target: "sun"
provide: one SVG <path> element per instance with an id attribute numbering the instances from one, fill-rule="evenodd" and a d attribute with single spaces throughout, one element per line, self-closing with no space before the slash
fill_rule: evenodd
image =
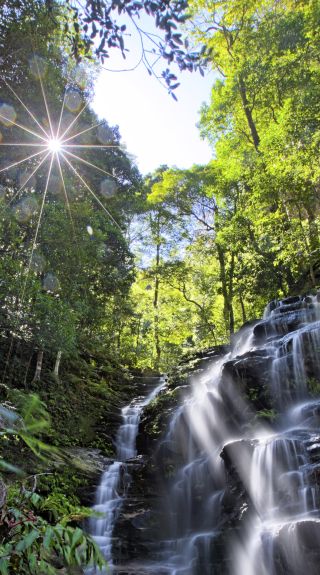
<path id="1" fill-rule="evenodd" d="M 62 143 L 59 139 L 55 138 L 50 138 L 48 141 L 48 145 L 47 149 L 52 153 L 56 153 L 56 154 L 62 151 Z"/>

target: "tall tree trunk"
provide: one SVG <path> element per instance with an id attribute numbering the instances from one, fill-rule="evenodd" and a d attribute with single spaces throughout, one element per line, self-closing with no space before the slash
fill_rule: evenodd
<path id="1" fill-rule="evenodd" d="M 57 353 L 54 369 L 54 375 L 58 380 L 59 376 L 59 371 L 61 360 L 62 355 L 62 351 L 59 350 Z"/>
<path id="2" fill-rule="evenodd" d="M 37 354 L 37 361 L 36 368 L 34 376 L 33 381 L 34 382 L 40 381 L 41 375 L 42 366 L 43 360 L 43 354 L 44 354 L 43 350 L 39 350 Z"/>
<path id="3" fill-rule="evenodd" d="M 310 251 L 309 258 L 309 264 L 310 276 L 313 287 L 316 285 L 316 279 L 314 273 L 314 263 L 319 256 L 319 233 L 317 224 L 316 219 L 316 213 L 315 206 L 313 210 L 312 207 L 308 205 L 306 208 L 308 218 L 309 238 Z"/>
<path id="4" fill-rule="evenodd" d="M 229 283 L 227 277 L 226 269 L 225 256 L 223 251 L 221 247 L 217 243 L 217 250 L 220 267 L 220 278 L 222 286 L 222 293 L 224 301 L 224 316 L 226 327 L 231 336 L 234 332 L 234 317 L 232 301 L 233 272 L 234 256 L 232 256 L 232 268 L 230 271 Z M 231 292 L 229 293 L 230 288 L 231 288 Z"/>
<path id="5" fill-rule="evenodd" d="M 27 380 L 30 367 L 33 355 L 33 353 L 31 353 L 29 357 L 29 359 L 26 367 L 24 379 L 23 384 L 26 389 L 27 387 Z"/>
<path id="6" fill-rule="evenodd" d="M 259 135 L 254 121 L 252 113 L 252 109 L 247 98 L 247 95 L 245 83 L 243 79 L 240 74 L 239 81 L 239 90 L 243 106 L 244 111 L 251 134 L 255 149 L 258 151 L 259 147 L 260 141 Z"/>
<path id="7" fill-rule="evenodd" d="M 141 317 L 139 317 L 137 326 L 136 343 L 136 353 L 138 353 L 138 350 L 140 342 L 141 323 Z"/>
<path id="8" fill-rule="evenodd" d="M 245 323 L 247 321 L 245 308 L 244 303 L 243 296 L 242 298 L 242 293 L 243 292 L 239 291 L 239 299 L 241 308 L 242 316 L 242 322 Z"/>
<path id="9" fill-rule="evenodd" d="M 118 351 L 120 350 L 121 346 L 122 327 L 122 321 L 121 323 L 120 321 L 119 326 L 117 337 L 117 347 Z"/>
<path id="10" fill-rule="evenodd" d="M 154 337 L 155 341 L 156 357 L 155 366 L 158 370 L 160 364 L 161 352 L 160 338 L 159 329 L 159 291 L 160 281 L 159 276 L 160 254 L 160 243 L 157 243 L 156 250 L 156 271 L 155 280 L 154 299 L 153 303 L 154 311 Z"/>
<path id="11" fill-rule="evenodd" d="M 229 275 L 229 287 L 228 291 L 229 311 L 229 327 L 230 334 L 231 336 L 234 332 L 234 325 L 235 321 L 234 320 L 233 299 L 233 286 L 234 274 L 235 260 L 235 256 L 233 252 L 232 251 L 231 258 L 230 268 Z"/>
<path id="12" fill-rule="evenodd" d="M 216 337 L 213 326 L 207 318 L 206 314 L 205 309 L 203 306 L 193 299 L 188 297 L 186 291 L 186 287 L 184 283 L 182 289 L 178 288 L 181 293 L 182 293 L 184 297 L 187 302 L 192 303 L 198 308 L 200 312 L 199 314 L 202 321 L 204 322 L 212 336 L 215 344 L 217 343 L 216 338 Z"/>

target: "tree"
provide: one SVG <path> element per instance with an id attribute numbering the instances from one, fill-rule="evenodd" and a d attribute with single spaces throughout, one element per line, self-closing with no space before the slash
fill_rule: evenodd
<path id="1" fill-rule="evenodd" d="M 124 59 L 126 54 L 126 36 L 127 24 L 131 25 L 139 40 L 141 48 L 140 61 L 146 68 L 149 74 L 158 77 L 156 70 L 156 64 L 159 59 L 164 60 L 169 67 L 174 62 L 180 71 L 184 70 L 193 71 L 198 69 L 203 73 L 202 67 L 205 63 L 204 49 L 197 51 L 189 47 L 188 39 L 184 38 L 180 28 L 188 18 L 188 2 L 184 0 L 160 0 L 156 2 L 147 0 L 141 2 L 117 0 L 111 4 L 100 0 L 88 0 L 82 8 L 68 3 L 69 13 L 66 18 L 65 30 L 72 46 L 72 53 L 78 61 L 82 56 L 93 52 L 104 63 L 106 58 L 109 58 L 111 49 L 116 48 L 120 50 Z M 178 86 L 177 77 L 167 68 L 162 72 L 160 77 L 168 88 L 169 92 L 174 96 L 173 92 Z M 140 16 L 146 14 L 158 30 L 159 35 L 145 30 L 141 24 Z M 51 11 L 57 10 L 57 4 L 49 0 L 48 4 Z"/>
<path id="2" fill-rule="evenodd" d="M 68 1 L 60 3 L 55 0 L 9 0 L 6 4 L 6 10 L 0 22 L 1 36 L 4 40 L 0 48 L 7 79 L 13 79 L 16 72 L 21 69 L 25 44 L 35 44 L 34 49 L 38 52 L 45 45 L 49 46 L 58 41 L 66 54 L 71 54 L 78 63 L 82 60 L 97 58 L 103 65 L 110 56 L 110 50 L 119 49 L 125 59 L 127 50 L 126 44 L 127 26 L 131 27 L 136 34 L 141 46 L 141 54 L 137 54 L 139 60 L 146 68 L 149 74 L 158 78 L 175 98 L 174 91 L 179 84 L 176 75 L 170 71 L 170 66 L 173 62 L 180 70 L 194 71 L 199 69 L 202 74 L 205 63 L 204 50 L 195 51 L 189 44 L 187 39 L 180 29 L 188 18 L 188 3 L 184 0 L 161 0 L 156 2 L 148 0 L 142 2 L 117 0 L 110 4 L 102 0 L 88 0 L 83 5 Z M 144 29 L 139 18 L 143 14 L 147 16 L 160 35 Z M 160 59 L 168 65 L 159 75 L 157 65 Z M 28 34 L 21 34 L 23 29 Z"/>
<path id="3" fill-rule="evenodd" d="M 44 353 L 55 360 L 53 372 L 58 376 L 61 358 L 76 353 L 84 339 L 101 334 L 113 309 L 125 300 L 134 277 L 132 256 L 128 248 L 124 235 L 126 225 L 134 209 L 136 188 L 140 180 L 139 173 L 122 148 L 118 129 L 98 122 L 96 116 L 88 109 L 84 110 L 79 127 L 81 142 L 94 144 L 94 149 L 83 155 L 83 161 L 73 157 L 75 171 L 65 162 L 62 166 L 63 182 L 56 162 L 47 183 L 48 166 L 36 170 L 38 159 L 32 158 L 1 172 L 1 262 L 3 301 L 3 339 L 10 342 L 7 352 L 6 366 L 14 350 L 24 342 L 28 371 L 35 351 L 38 357 L 34 380 L 40 379 Z M 21 68 L 17 84 L 5 84 L 3 94 L 7 108 L 19 116 L 19 124 L 34 127 L 30 113 L 35 112 L 46 117 L 46 107 L 39 87 L 38 78 L 34 78 L 34 56 L 30 45 L 19 62 Z M 63 64 L 59 60 L 52 74 L 45 75 L 47 102 L 54 124 L 60 122 L 61 98 L 65 80 Z M 13 122 L 2 120 L 2 134 L 5 141 L 21 143 L 21 133 Z M 9 153 L 2 154 L 3 168 L 20 160 L 18 147 L 9 147 Z M 67 120 L 67 127 L 77 117 L 78 108 L 61 116 L 61 127 Z M 101 140 L 112 142 L 111 148 L 99 147 Z M 86 95 L 78 89 L 77 94 L 84 106 Z M 44 62 L 38 53 L 36 71 Z M 108 333 L 107 343 L 113 342 L 114 334 Z M 22 104 L 18 97 L 23 91 L 26 95 Z M 32 135 L 27 134 L 25 142 L 33 142 Z M 77 177 L 75 170 L 81 170 L 82 180 Z M 89 129 L 96 124 L 95 130 Z"/>
<path id="4" fill-rule="evenodd" d="M 313 267 L 319 256 L 318 233 L 319 229 L 317 188 L 319 179 L 317 155 L 315 144 L 319 130 L 316 111 L 319 105 L 319 96 L 316 88 L 319 76 L 319 6 L 316 2 L 294 3 L 284 0 L 274 3 L 267 0 L 241 3 L 236 0 L 230 2 L 192 3 L 201 25 L 196 30 L 197 36 L 206 42 L 211 51 L 212 66 L 220 75 L 213 88 L 211 104 L 202 108 L 201 131 L 216 147 L 218 157 L 230 162 L 230 155 L 240 155 L 235 150 L 241 150 L 242 179 L 247 189 L 253 213 L 261 212 L 261 218 L 253 217 L 250 232 L 255 248 L 259 246 L 259 238 L 268 235 L 271 248 L 269 258 L 273 255 L 282 277 L 282 291 L 292 285 L 303 262 L 308 260 L 311 283 L 316 284 Z M 295 246 L 289 256 L 288 242 Z M 266 252 L 260 245 L 261 255 Z"/>

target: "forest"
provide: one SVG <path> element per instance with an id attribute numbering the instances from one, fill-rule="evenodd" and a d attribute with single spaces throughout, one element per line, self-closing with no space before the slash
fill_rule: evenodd
<path id="1" fill-rule="evenodd" d="M 175 458 L 155 448 L 156 441 L 173 428 L 177 407 L 198 370 L 206 372 L 205 362 L 229 353 L 229 341 L 234 345 L 222 368 L 238 384 L 232 394 L 225 381 L 218 414 L 211 414 L 220 430 L 208 428 L 208 437 L 216 437 L 228 422 L 228 439 L 249 440 L 233 427 L 245 428 L 239 411 L 250 413 L 239 398 L 240 389 L 256 412 L 247 417 L 279 427 L 286 409 L 311 394 L 313 405 L 320 390 L 319 348 L 320 226 L 320 3 L 316 0 L 92 0 L 81 2 L 48 0 L 3 0 L 0 9 L 0 366 L 0 575 L 114 573 L 110 552 L 100 546 L 94 521 L 101 522 L 101 503 L 92 511 L 94 488 L 110 460 L 132 461 L 132 477 L 139 474 L 133 464 L 138 453 L 158 453 L 168 482 L 174 475 L 174 466 L 182 463 L 182 452 Z M 91 106 L 98 70 L 116 53 L 127 55 L 127 21 L 134 25 L 141 40 L 141 64 L 150 82 L 160 81 L 179 107 L 179 81 L 186 74 L 212 74 L 211 98 L 199 111 L 198 131 L 213 149 L 211 162 L 186 169 L 161 165 L 152 173 L 143 176 L 122 141 L 121 128 L 98 118 Z M 237 569 L 222 561 L 226 542 L 199 544 L 194 542 L 178 553 L 179 566 L 158 561 L 149 571 L 135 567 L 114 571 L 123 575 L 302 575 L 303 565 L 285 562 L 279 550 L 273 565 L 243 562 Z M 122 407 L 132 405 L 146 436 L 134 422 L 138 446 L 119 458 L 119 424 L 129 425 Z M 209 487 L 194 477 L 190 479 L 199 506 L 184 534 L 216 532 L 219 527 L 200 528 L 199 510 Z M 256 383 L 267 369 L 261 358 L 273 358 L 271 391 Z M 114 530 L 122 531 L 125 512 L 108 509 L 112 541 Z M 254 347 L 240 347 L 238 334 L 253 327 Z M 319 497 L 319 476 L 314 484 L 303 483 L 306 500 Z M 225 452 L 226 438 L 216 444 L 228 471 L 235 455 Z M 251 366 L 230 363 L 247 353 L 257 362 L 251 382 Z M 154 20 L 159 36 L 143 29 L 142 14 Z M 131 562 L 142 555 L 140 538 L 128 555 Z M 304 537 L 316 547 L 320 541 L 319 530 Z M 274 482 L 264 469 L 260 485 Z M 152 396 L 153 378 L 161 388 L 160 395 Z M 184 461 L 185 469 L 195 461 L 195 452 Z M 291 355 L 285 368 L 278 363 L 287 353 Z M 277 324 L 279 314 L 286 317 L 286 328 Z M 223 523 L 237 530 L 240 519 Z M 317 575 L 316 567 L 306 562 L 308 572 Z M 304 450 L 310 442 L 311 434 L 303 438 Z M 208 449 L 203 439 L 197 454 Z M 193 544 L 198 559 L 188 555 Z M 148 473 L 159 463 L 147 463 Z M 303 319 L 289 315 L 304 312 Z M 290 470 L 296 470 L 290 454 Z M 148 46 L 153 41 L 153 59 Z M 213 488 L 221 492 L 219 480 Z M 122 520 L 114 527 L 119 512 Z M 170 382 L 161 387 L 164 376 Z M 264 314 L 264 323 L 255 323 Z"/>

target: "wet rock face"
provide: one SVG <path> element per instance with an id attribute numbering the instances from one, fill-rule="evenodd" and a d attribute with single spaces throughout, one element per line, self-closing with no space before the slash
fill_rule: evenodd
<path id="1" fill-rule="evenodd" d="M 130 478 L 130 483 L 125 490 L 126 498 L 122 507 L 113 534 L 114 538 L 113 551 L 116 564 L 125 564 L 134 559 L 141 558 L 149 558 L 152 553 L 152 542 L 155 541 L 157 525 L 156 504 L 159 493 L 156 480 L 156 470 L 150 460 L 143 456 L 139 456 L 128 463 L 127 468 Z"/>
<path id="2" fill-rule="evenodd" d="M 273 575 L 300 575 L 303 573 L 310 575 L 319 575 L 320 553 L 320 520 L 314 519 L 297 521 L 296 523 L 283 525 L 272 540 L 266 536 L 264 544 L 266 554 L 272 545 L 273 557 Z"/>
<path id="3" fill-rule="evenodd" d="M 225 364 L 223 370 L 223 378 L 231 378 L 237 387 L 249 401 L 258 410 L 272 408 L 272 400 L 270 396 L 270 388 L 269 384 L 270 374 L 270 370 L 272 362 L 272 357 L 268 356 L 265 350 L 261 351 L 257 350 L 256 352 L 249 352 L 242 356 L 234 359 Z"/>
<path id="4" fill-rule="evenodd" d="M 301 324 L 315 321 L 317 318 L 317 311 L 315 305 L 317 298 L 314 299 L 309 296 L 304 297 L 300 296 L 296 296 L 291 298 L 286 298 L 280 301 L 274 300 L 268 304 L 263 321 L 258 321 L 253 329 L 253 333 L 256 345 L 267 339 L 273 339 L 292 332 L 299 328 Z"/>
<path id="5" fill-rule="evenodd" d="M 130 484 L 126 490 L 126 498 L 120 512 L 114 531 L 114 561 L 116 565 L 117 572 L 126 575 L 141 575 L 148 573 L 155 575 L 161 575 L 161 567 L 158 563 L 155 571 L 149 571 L 145 566 L 146 561 L 154 561 L 156 543 L 167 519 L 163 502 L 166 496 L 167 481 L 180 457 L 178 453 L 166 449 L 164 454 L 159 452 L 159 439 L 166 433 L 170 420 L 178 407 L 190 393 L 190 383 L 195 374 L 204 372 L 210 363 L 228 351 L 228 346 L 216 346 L 185 358 L 168 376 L 166 385 L 153 402 L 146 407 L 141 417 L 137 442 L 138 457 L 130 461 L 128 465 L 128 470 L 131 476 Z M 169 571 L 164 569 L 163 574 L 168 575 Z"/>
<path id="6" fill-rule="evenodd" d="M 220 454 L 225 466 L 226 478 L 226 489 L 223 497 L 222 504 L 225 525 L 232 529 L 236 528 L 241 522 L 250 509 L 251 504 L 246 485 L 243 483 L 244 469 L 247 467 L 252 456 L 255 442 L 251 440 L 240 439 L 229 443 L 224 446 Z"/>
<path id="7" fill-rule="evenodd" d="M 194 377 L 206 371 L 213 361 L 226 354 L 231 347 L 227 345 L 218 345 L 186 356 L 167 376 L 167 382 L 166 387 L 162 390 L 154 401 L 150 403 L 144 411 L 141 418 L 137 443 L 138 453 L 151 453 L 156 447 L 157 443 L 166 431 L 169 422 L 177 408 L 190 393 L 190 383 Z"/>

